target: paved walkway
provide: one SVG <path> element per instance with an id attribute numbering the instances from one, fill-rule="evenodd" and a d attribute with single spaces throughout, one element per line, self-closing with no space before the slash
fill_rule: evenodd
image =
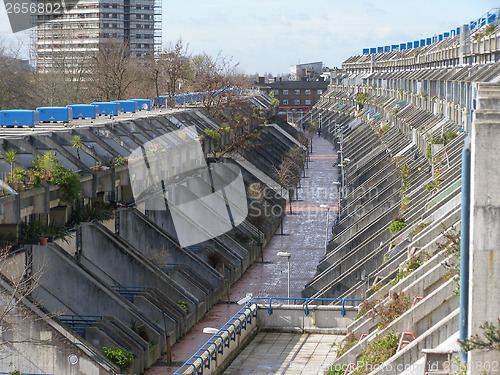
<path id="1" fill-rule="evenodd" d="M 232 302 L 237 301 L 252 292 L 255 297 L 287 297 L 287 259 L 276 255 L 281 251 L 291 252 L 291 297 L 300 297 L 304 286 L 316 275 L 316 268 L 325 251 L 325 242 L 327 218 L 327 209 L 318 207 L 322 205 L 328 205 L 332 207 L 329 212 L 330 228 L 337 213 L 337 187 L 331 183 L 337 180 L 337 168 L 332 165 L 336 163 L 337 156 L 331 143 L 321 138 L 314 138 L 313 151 L 306 175 L 301 181 L 301 187 L 297 201 L 293 201 L 292 208 L 293 215 L 288 214 L 284 220 L 283 229 L 284 235 L 280 235 L 279 229 L 264 250 L 264 262 L 255 262 L 232 287 L 230 297 Z M 211 336 L 202 333 L 204 327 L 220 328 L 242 307 L 234 303 L 220 303 L 212 308 L 201 321 L 196 324 L 185 336 L 172 347 L 172 364 L 167 364 L 165 356 L 144 374 L 148 375 L 169 375 L 174 373 L 177 368 L 194 354 Z"/>
<path id="2" fill-rule="evenodd" d="M 325 370 L 330 368 L 337 355 L 337 343 L 345 336 L 332 335 L 280 333 L 261 332 L 254 338 L 223 373 L 223 375 L 244 375 L 248 374 L 271 375 L 279 374 L 296 375 L 301 374 L 305 375 L 322 374 Z"/>

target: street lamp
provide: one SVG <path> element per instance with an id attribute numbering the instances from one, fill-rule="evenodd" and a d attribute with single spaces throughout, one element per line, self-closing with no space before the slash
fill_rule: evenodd
<path id="1" fill-rule="evenodd" d="M 286 257 L 288 261 L 288 289 L 287 287 L 288 293 L 287 291 L 288 304 L 290 304 L 290 265 L 290 261 L 291 253 L 287 252 L 279 252 L 278 251 L 277 256 L 282 257 Z"/>
<path id="2" fill-rule="evenodd" d="M 341 208 L 340 204 L 341 204 L 340 190 L 341 188 L 341 182 L 337 181 L 335 181 L 331 183 L 337 186 L 338 192 L 338 222 L 340 222 Z"/>
<path id="3" fill-rule="evenodd" d="M 325 244 L 325 256 L 327 253 L 328 235 L 329 221 L 329 216 L 330 206 L 328 205 L 320 205 L 320 208 L 326 208 L 327 210 L 327 220 L 326 227 Z"/>

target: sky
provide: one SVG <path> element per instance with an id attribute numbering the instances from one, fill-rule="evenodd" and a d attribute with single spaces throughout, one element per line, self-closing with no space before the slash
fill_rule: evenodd
<path id="1" fill-rule="evenodd" d="M 181 39 L 191 54 L 206 53 L 214 56 L 220 53 L 239 65 L 240 72 L 248 74 L 287 74 L 292 64 L 322 61 L 326 67 L 339 67 L 349 56 L 360 54 L 363 48 L 383 46 L 417 40 L 445 32 L 484 15 L 490 10 L 500 6 L 499 0 L 421 0 L 417 1 L 399 0 L 349 0 L 341 2 L 337 0 L 246 0 L 163 0 L 163 46 Z M 14 44 L 20 43 L 10 34 L 4 3 L 0 1 L 0 38 Z M 26 47 L 28 37 L 27 32 L 14 34 Z"/>

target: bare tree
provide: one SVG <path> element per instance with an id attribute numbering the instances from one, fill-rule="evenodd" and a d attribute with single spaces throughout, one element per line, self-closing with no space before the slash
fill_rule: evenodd
<path id="1" fill-rule="evenodd" d="M 288 191 L 289 197 L 289 206 L 290 214 L 292 214 L 292 198 L 297 186 L 300 179 L 300 169 L 297 168 L 297 164 L 289 158 L 285 157 L 282 161 L 279 167 L 274 166 L 274 171 L 278 181 L 282 187 L 283 187 Z"/>
<path id="2" fill-rule="evenodd" d="M 242 76 L 238 74 L 237 68 L 239 64 L 234 64 L 230 58 L 226 58 L 219 53 L 215 58 L 204 53 L 194 56 L 191 60 L 192 80 L 192 84 L 194 91 L 204 92 L 202 100 L 202 104 L 204 108 L 210 115 L 214 116 L 233 98 L 239 94 L 238 91 L 242 82 Z"/>
<path id="3" fill-rule="evenodd" d="M 22 60 L 17 59 L 16 55 L 9 52 L 5 46 L 0 46 L 0 109 L 25 108 L 31 108 L 33 105 L 33 91 L 31 87 L 32 76 L 28 68 L 23 62 Z"/>
<path id="4" fill-rule="evenodd" d="M 93 58 L 91 69 L 95 87 L 101 93 L 101 97 L 105 100 L 115 100 L 124 98 L 128 88 L 136 81 L 131 73 L 133 63 L 130 54 L 128 43 L 109 42 L 102 45 L 97 53 Z"/>
<path id="5" fill-rule="evenodd" d="M 26 250 L 23 252 L 11 253 L 11 247 L 8 243 L 0 251 L 0 276 L 4 285 L 9 287 L 0 287 L 0 331 L 2 334 L 0 338 L 0 352 L 7 346 L 14 344 L 8 337 L 11 337 L 10 330 L 15 329 L 16 325 L 22 324 L 23 319 L 33 319 L 33 317 L 27 314 L 25 310 L 25 302 L 36 288 L 39 284 L 39 280 L 43 272 L 42 269 L 33 273 L 31 271 L 32 264 L 31 257 L 27 256 Z M 26 337 L 26 342 L 31 338 Z"/>

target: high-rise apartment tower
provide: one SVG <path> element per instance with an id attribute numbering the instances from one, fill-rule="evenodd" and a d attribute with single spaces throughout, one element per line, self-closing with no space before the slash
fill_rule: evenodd
<path id="1" fill-rule="evenodd" d="M 32 42 L 32 64 L 39 71 L 45 71 L 67 69 L 81 65 L 105 43 L 115 42 L 128 44 L 132 57 L 142 57 L 148 54 L 159 52 L 161 45 L 161 0 L 79 0 L 73 8 L 65 11 L 59 18 L 47 21 L 47 16 L 41 15 L 36 16 L 36 25 L 33 29 Z"/>

